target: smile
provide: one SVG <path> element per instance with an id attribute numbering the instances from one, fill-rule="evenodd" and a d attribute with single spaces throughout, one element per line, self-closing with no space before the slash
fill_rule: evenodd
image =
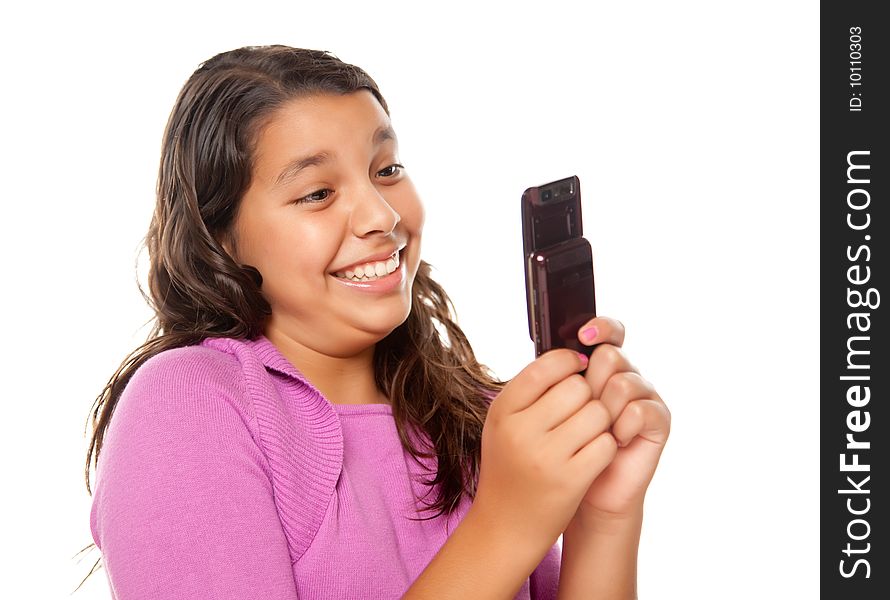
<path id="1" fill-rule="evenodd" d="M 353 269 L 335 272 L 334 276 L 341 279 L 356 282 L 367 282 L 376 280 L 386 276 L 392 273 L 399 268 L 400 262 L 400 252 L 396 251 L 387 260 L 372 262 L 357 266 Z"/>
<path id="2" fill-rule="evenodd" d="M 403 254 L 404 250 L 397 252 L 384 261 L 376 261 L 334 274 L 330 274 L 334 281 L 356 293 L 378 295 L 388 295 L 394 293 L 401 293 L 411 289 L 405 287 L 408 276 Z M 384 275 L 377 275 L 379 268 L 385 268 Z M 356 275 L 359 269 L 363 270 L 361 276 Z M 346 277 L 349 273 L 352 277 Z"/>

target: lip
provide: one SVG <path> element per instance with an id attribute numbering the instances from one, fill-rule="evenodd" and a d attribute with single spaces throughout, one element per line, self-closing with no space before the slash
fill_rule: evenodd
<path id="1" fill-rule="evenodd" d="M 343 272 L 347 270 L 354 270 L 355 267 L 371 262 L 383 261 L 389 258 L 397 252 L 401 252 L 406 246 L 406 244 L 401 245 L 390 248 L 389 251 L 384 251 L 367 256 L 349 265 L 348 265 L 334 269 L 329 273 Z"/>
<path id="2" fill-rule="evenodd" d="M 332 273 L 329 275 L 335 280 L 343 285 L 358 291 L 368 293 L 386 293 L 400 287 L 407 276 L 406 266 L 404 260 L 404 256 L 399 256 L 399 267 L 391 273 L 385 276 L 372 281 L 362 282 L 357 282 L 337 277 Z M 391 255 L 386 255 L 382 258 L 387 258 Z M 402 252 L 404 247 L 398 251 Z"/>

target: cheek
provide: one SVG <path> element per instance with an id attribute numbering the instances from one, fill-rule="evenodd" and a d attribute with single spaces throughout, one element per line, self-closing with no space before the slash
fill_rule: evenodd
<path id="1" fill-rule="evenodd" d="M 280 234 L 276 245 L 281 257 L 287 257 L 287 264 L 282 266 L 305 277 L 317 277 L 319 273 L 325 273 L 339 250 L 340 240 L 334 236 L 325 233 L 330 231 L 331 225 L 320 222 L 313 224 L 302 224 L 290 228 L 285 232 Z"/>
<path id="2" fill-rule="evenodd" d="M 275 278 L 279 286 L 296 279 L 306 279 L 317 276 L 319 272 L 324 272 L 332 257 L 336 254 L 337 245 L 329 236 L 321 235 L 325 230 L 325 225 L 279 219 L 254 223 L 244 254 L 249 256 L 254 260 L 253 264 L 258 268 L 265 278 Z"/>
<path id="3" fill-rule="evenodd" d="M 399 206 L 397 210 L 400 215 L 405 228 L 413 235 L 419 236 L 422 232 L 425 221 L 425 210 L 422 202 L 413 184 L 409 181 L 409 185 L 406 185 L 404 191 L 398 198 Z"/>
<path id="4" fill-rule="evenodd" d="M 416 230 L 417 235 L 421 235 L 425 222 L 425 210 L 422 204 L 418 201 L 415 211 L 414 215 L 415 222 L 414 226 Z"/>

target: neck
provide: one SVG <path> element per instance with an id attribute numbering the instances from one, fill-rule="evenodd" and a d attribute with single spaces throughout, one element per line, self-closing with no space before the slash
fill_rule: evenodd
<path id="1" fill-rule="evenodd" d="M 380 403 L 389 404 L 389 400 L 377 387 L 374 376 L 373 360 L 375 347 L 371 346 L 352 356 L 330 356 L 309 347 L 276 328 L 269 328 L 263 333 L 271 343 L 333 404 L 363 404 Z"/>

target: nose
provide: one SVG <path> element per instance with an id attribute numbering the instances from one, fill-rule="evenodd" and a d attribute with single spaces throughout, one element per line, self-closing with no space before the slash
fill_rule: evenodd
<path id="1" fill-rule="evenodd" d="M 364 237 L 377 233 L 385 235 L 390 234 L 401 220 L 401 216 L 374 186 L 370 182 L 357 194 L 351 217 L 351 223 L 354 234 L 358 237 Z"/>

